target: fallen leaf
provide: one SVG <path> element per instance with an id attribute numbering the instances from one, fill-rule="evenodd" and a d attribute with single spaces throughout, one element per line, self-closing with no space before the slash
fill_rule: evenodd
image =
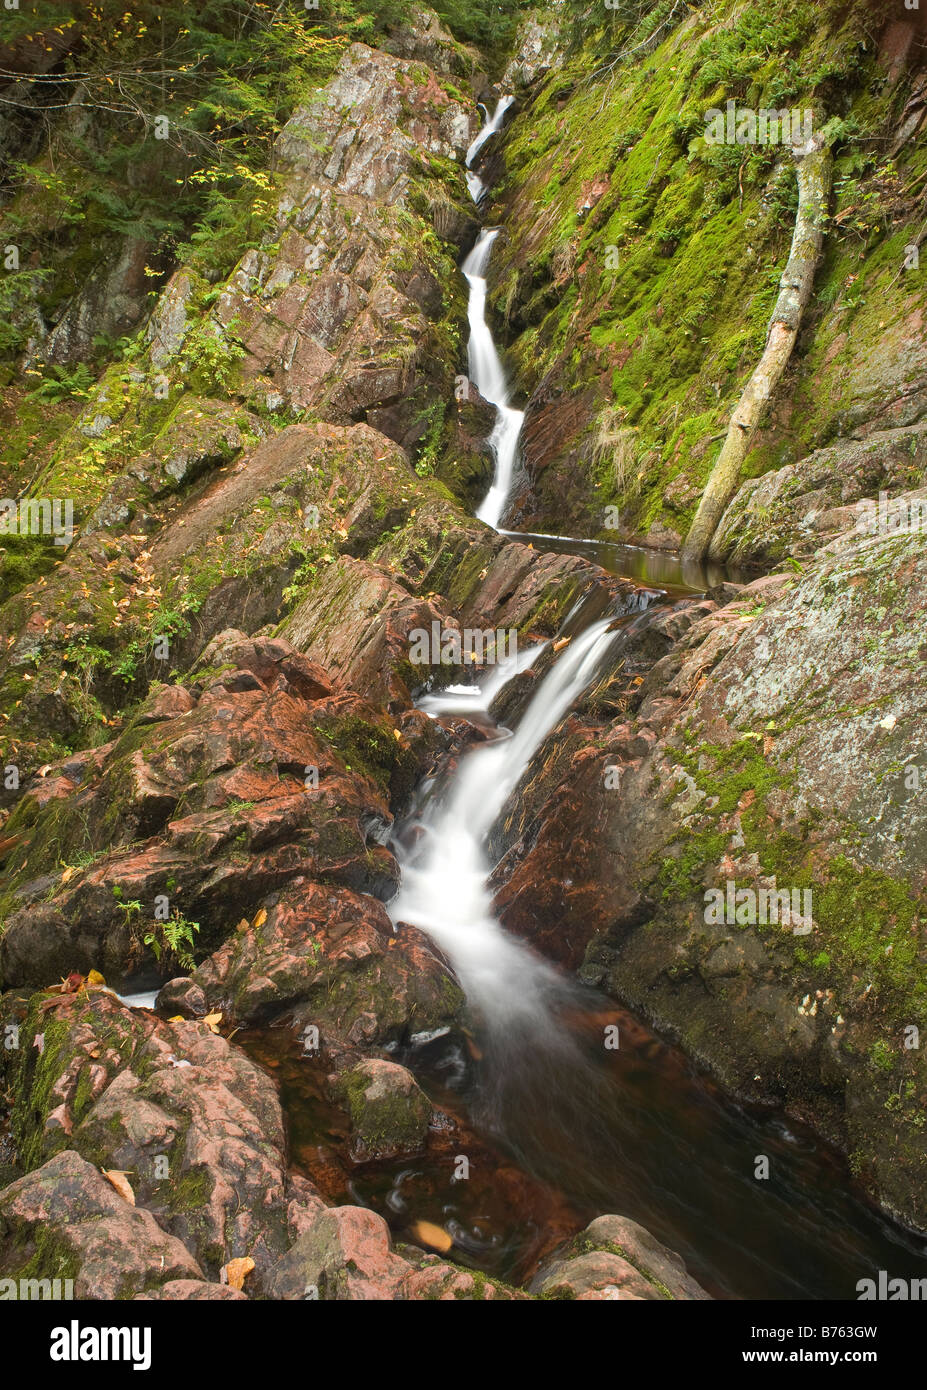
<path id="1" fill-rule="evenodd" d="M 103 975 L 95 969 L 91 969 L 88 973 L 86 979 L 86 984 L 91 985 L 98 985 L 105 986 L 105 979 Z"/>
<path id="2" fill-rule="evenodd" d="M 240 933 L 247 931 L 249 927 L 249 924 L 246 918 L 242 918 L 237 925 L 236 931 Z"/>
<path id="3" fill-rule="evenodd" d="M 223 1268 L 223 1273 L 230 1288 L 237 1290 L 242 1290 L 245 1278 L 255 1267 L 255 1261 L 250 1257 L 238 1257 L 230 1261 Z"/>
<path id="4" fill-rule="evenodd" d="M 267 921 L 267 911 L 261 907 L 257 913 L 252 924 L 255 928 L 259 928 Z"/>
<path id="5" fill-rule="evenodd" d="M 453 1245 L 453 1239 L 444 1229 L 430 1222 L 424 1221 L 418 1221 L 411 1227 L 413 1236 L 419 1241 L 433 1249 L 445 1254 Z"/>
<path id="6" fill-rule="evenodd" d="M 169 1018 L 168 1021 L 172 1023 L 178 1023 L 188 1021 L 181 1015 L 176 1015 Z"/>
<path id="7" fill-rule="evenodd" d="M 219 1034 L 219 1025 L 223 1016 L 221 1012 L 206 1014 L 202 1021 L 207 1024 L 213 1033 Z"/>
<path id="8" fill-rule="evenodd" d="M 132 1206 L 136 1205 L 134 1192 L 123 1171 L 101 1169 L 102 1174 L 122 1197 Z"/>
<path id="9" fill-rule="evenodd" d="M 567 646 L 572 639 L 570 638 L 564 638 L 554 642 L 552 650 L 558 652 Z"/>
<path id="10" fill-rule="evenodd" d="M 66 884 L 73 875 L 75 871 L 73 867 L 66 867 L 61 876 L 61 883 Z"/>

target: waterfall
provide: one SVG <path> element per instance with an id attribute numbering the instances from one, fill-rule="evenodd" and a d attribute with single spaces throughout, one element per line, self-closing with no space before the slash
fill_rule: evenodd
<path id="1" fill-rule="evenodd" d="M 494 460 L 494 477 L 491 487 L 476 513 L 477 517 L 496 529 L 503 519 L 515 472 L 519 440 L 524 414 L 509 405 L 509 392 L 504 370 L 485 317 L 487 290 L 486 273 L 492 246 L 499 229 L 484 229 L 460 268 L 469 286 L 468 317 L 470 332 L 468 351 L 468 373 L 482 397 L 497 408 L 496 422 L 488 441 Z M 475 202 L 479 202 L 486 190 L 482 182 L 470 169 L 470 165 L 489 137 L 499 130 L 505 113 L 515 98 L 506 95 L 499 102 L 494 113 L 471 144 L 466 156 L 468 187 Z"/>
<path id="2" fill-rule="evenodd" d="M 514 100 L 513 95 L 505 95 L 500 99 L 491 118 L 482 103 L 478 104 L 486 114 L 487 120 L 468 149 L 465 158 L 465 165 L 469 172 L 476 157 L 491 136 L 500 130 L 504 117 Z M 468 173 L 468 187 L 476 203 L 486 193 L 486 188 L 476 174 Z"/>
<path id="3" fill-rule="evenodd" d="M 549 1000 L 567 987 L 558 973 L 521 944 L 507 935 L 493 916 L 487 880 L 491 869 L 485 846 L 486 837 L 503 804 L 545 738 L 589 684 L 615 638 L 613 616 L 596 622 L 575 639 L 543 679 L 514 734 L 473 750 L 462 760 L 446 804 L 427 808 L 412 855 L 399 848 L 402 877 L 400 891 L 388 907 L 394 922 L 405 921 L 424 930 L 450 959 L 472 1006 L 479 1011 L 488 1029 L 509 1031 L 517 1020 L 521 1028 L 546 1028 Z M 504 682 L 494 681 L 496 694 Z M 507 679 L 517 674 L 513 665 Z"/>

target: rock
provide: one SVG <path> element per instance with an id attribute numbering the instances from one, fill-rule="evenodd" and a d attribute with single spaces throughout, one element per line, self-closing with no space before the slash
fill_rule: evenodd
<path id="1" fill-rule="evenodd" d="M 617 1247 L 622 1251 L 622 1256 L 652 1282 L 660 1283 L 674 1299 L 705 1300 L 710 1296 L 689 1275 L 681 1258 L 662 1244 L 646 1229 L 626 1217 L 609 1214 L 597 1218 L 586 1227 L 579 1238 L 585 1242 L 591 1242 L 596 1248 Z"/>
<path id="2" fill-rule="evenodd" d="M 93 270 L 49 334 L 43 348 L 44 359 L 48 362 L 67 364 L 92 360 L 96 350 L 95 339 L 102 335 L 115 339 L 126 335 L 138 324 L 147 306 L 150 286 L 145 274 L 146 262 L 154 247 L 144 239 L 130 236 L 124 238 L 118 248 L 110 244 L 107 255 Z"/>
<path id="3" fill-rule="evenodd" d="M 203 989 L 191 978 L 178 977 L 167 982 L 160 990 L 155 1001 L 156 1010 L 166 1016 L 181 1015 L 185 1018 L 192 1019 L 201 1018 L 207 1014 L 209 1009 Z"/>
<path id="4" fill-rule="evenodd" d="M 324 1301 L 382 1301 L 396 1299 L 403 1280 L 411 1271 L 411 1265 L 392 1251 L 389 1230 L 383 1218 L 368 1209 L 355 1207 L 336 1207 L 323 1210 L 273 1271 L 269 1295 L 279 1299 L 300 1299 L 314 1296 Z"/>
<path id="5" fill-rule="evenodd" d="M 687 1273 L 680 1257 L 662 1245 L 646 1230 L 627 1218 L 614 1215 L 605 1215 L 593 1221 L 561 1251 L 543 1263 L 529 1286 L 532 1292 L 559 1299 L 574 1298 L 587 1301 L 676 1299 L 681 1300 L 705 1300 L 710 1297 Z"/>
<path id="6" fill-rule="evenodd" d="M 227 649 L 211 647 L 210 685 L 199 668 L 196 703 L 174 698 L 177 715 L 167 719 L 163 688 L 158 687 L 137 718 L 85 773 L 78 800 L 62 795 L 51 800 L 22 795 L 7 828 L 29 825 L 30 833 L 7 864 L 13 904 L 0 946 L 0 971 L 7 984 L 26 982 L 41 986 L 74 969 L 120 975 L 138 966 L 142 953 L 140 910 L 123 904 L 150 903 L 166 890 L 201 929 L 193 944 L 199 950 L 214 950 L 243 916 L 252 917 L 273 886 L 324 876 L 389 897 L 398 874 L 391 854 L 367 839 L 391 820 L 387 796 L 412 784 L 417 758 L 409 743 L 395 738 L 392 724 L 353 694 L 334 692 L 331 678 L 281 640 L 250 642 L 234 633 Z M 54 905 L 43 903 L 42 871 L 84 851 L 89 836 L 99 855 L 91 865 L 61 878 Z"/>
<path id="7" fill-rule="evenodd" d="M 52 1008 L 37 995 L 23 1024 L 8 1083 L 16 1094 L 12 1127 L 20 1163 L 46 1171 L 62 1149 L 69 1149 L 81 1173 L 105 1168 L 129 1174 L 138 1213 L 145 1213 L 146 1229 L 157 1221 L 158 1237 L 190 1252 L 185 1266 L 169 1266 L 159 1283 L 173 1277 L 217 1280 L 222 1267 L 232 1258 L 248 1256 L 255 1261 L 254 1290 L 288 1245 L 283 1120 L 273 1081 L 238 1049 L 200 1022 L 166 1023 L 149 1012 L 130 1010 L 106 989 L 96 988 L 68 996 L 51 996 Z M 88 1262 L 86 1278 L 97 1278 Z"/>
<path id="8" fill-rule="evenodd" d="M 134 1301 L 143 1301 L 157 1299 L 167 1301 L 209 1300 L 232 1301 L 248 1301 L 247 1295 L 242 1291 L 231 1288 L 227 1285 L 191 1280 L 171 1280 L 164 1284 L 155 1292 L 134 1295 Z"/>
<path id="9" fill-rule="evenodd" d="M 370 1058 L 338 1077 L 336 1090 L 346 1101 L 350 1114 L 353 1138 L 352 1155 L 356 1161 L 390 1158 L 398 1155 L 419 1153 L 425 1147 L 432 1110 L 430 1102 L 407 1069 L 392 1062 Z"/>
<path id="10" fill-rule="evenodd" d="M 424 935 L 406 926 L 396 935 L 383 905 L 366 895 L 311 882 L 290 895 L 282 895 L 259 927 L 236 934 L 197 969 L 195 978 L 211 1006 L 240 1022 L 265 1024 L 287 1012 L 300 1032 L 310 1026 L 317 1029 L 319 1047 L 338 1053 L 357 1047 L 405 1039 L 414 1031 L 448 1026 L 463 1007 L 463 993 Z"/>
<path id="11" fill-rule="evenodd" d="M 605 1251 L 596 1251 L 567 1260 L 548 1264 L 532 1283 L 532 1290 L 549 1298 L 564 1299 L 643 1301 L 659 1300 L 664 1296 L 626 1260 Z"/>
<path id="12" fill-rule="evenodd" d="M 409 444 L 423 435 L 422 414 L 437 399 L 451 396 L 453 365 L 440 350 L 433 326 L 441 311 L 441 285 L 450 267 L 441 252 L 432 253 L 410 189 L 421 176 L 419 153 L 442 161 L 440 202 L 467 207 L 462 157 L 477 128 L 473 108 L 456 98 L 452 85 L 416 63 L 352 43 L 323 92 L 292 115 L 278 138 L 275 157 L 285 182 L 276 216 L 275 249 L 249 250 L 227 282 L 215 306 L 215 320 L 222 326 L 236 320 L 236 335 L 247 348 L 242 372 L 246 389 L 257 399 L 267 399 L 270 392 L 296 409 L 324 406 L 328 417 L 344 425 L 377 408 L 377 423 L 396 439 Z M 399 202 L 420 227 L 415 270 L 403 270 L 398 252 L 409 232 L 390 212 Z M 373 205 L 386 210 L 384 218 L 371 219 L 366 212 Z M 400 355 L 393 345 L 398 338 L 409 348 Z M 350 236 L 344 234 L 346 212 L 350 217 Z"/>
<path id="13" fill-rule="evenodd" d="M 187 307 L 196 287 L 194 279 L 188 271 L 181 269 L 174 274 L 161 294 L 146 330 L 146 337 L 150 347 L 152 365 L 159 369 L 166 366 L 179 352 L 187 331 Z"/>
<path id="14" fill-rule="evenodd" d="M 93 1165 L 71 1150 L 66 1150 L 0 1192 L 0 1274 L 18 1279 L 26 1274 L 39 1279 L 73 1279 L 75 1298 L 107 1300 L 126 1298 L 176 1280 L 203 1281 L 203 1272 L 180 1240 L 162 1231 L 151 1212 L 127 1203 Z"/>
<path id="15" fill-rule="evenodd" d="M 711 547 L 712 558 L 738 563 L 772 562 L 790 555 L 805 559 L 839 534 L 856 529 L 862 511 L 855 504 L 884 492 L 891 498 L 921 484 L 927 467 L 927 420 L 909 426 L 871 432 L 861 439 L 841 439 L 797 462 L 744 482 L 723 515 Z"/>

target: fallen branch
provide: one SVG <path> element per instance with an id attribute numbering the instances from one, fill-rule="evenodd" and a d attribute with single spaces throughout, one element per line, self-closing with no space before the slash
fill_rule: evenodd
<path id="1" fill-rule="evenodd" d="M 823 134 L 792 150 L 797 166 L 799 196 L 791 250 L 780 284 L 780 292 L 769 324 L 765 349 L 732 414 L 722 449 L 712 470 L 682 550 L 683 559 L 699 561 L 711 552 L 712 542 L 722 515 L 740 483 L 741 469 L 763 411 L 790 358 L 810 295 L 823 241 L 823 230 L 832 176 L 832 156 Z"/>

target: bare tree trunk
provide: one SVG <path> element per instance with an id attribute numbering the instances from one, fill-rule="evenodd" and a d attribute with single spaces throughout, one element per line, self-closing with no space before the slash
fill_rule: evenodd
<path id="1" fill-rule="evenodd" d="M 799 198 L 790 256 L 780 283 L 780 292 L 770 322 L 765 350 L 732 414 L 724 444 L 712 470 L 682 550 L 683 559 L 700 560 L 710 551 L 712 540 L 724 512 L 739 485 L 741 469 L 764 408 L 789 361 L 810 294 L 823 240 L 823 227 L 831 184 L 832 156 L 821 135 L 817 135 L 792 151 L 796 160 Z"/>

